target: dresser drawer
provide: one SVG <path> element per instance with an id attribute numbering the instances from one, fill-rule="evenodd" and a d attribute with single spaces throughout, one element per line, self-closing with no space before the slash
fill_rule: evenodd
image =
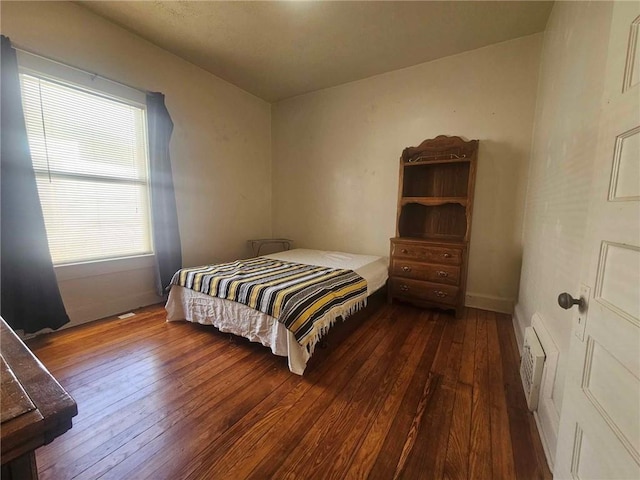
<path id="1" fill-rule="evenodd" d="M 451 285 L 459 285 L 460 275 L 460 267 L 451 265 L 435 265 L 415 262 L 395 257 L 392 261 L 391 275 L 401 277 Z"/>
<path id="2" fill-rule="evenodd" d="M 463 249 L 444 247 L 439 246 L 421 245 L 408 243 L 392 242 L 392 256 L 395 258 L 405 258 L 432 263 L 448 265 L 461 265 L 463 257 Z"/>
<path id="3" fill-rule="evenodd" d="M 458 287 L 437 284 L 415 280 L 393 277 L 391 279 L 391 293 L 392 297 L 420 300 L 428 302 L 440 303 L 450 305 L 456 305 L 459 290 Z"/>

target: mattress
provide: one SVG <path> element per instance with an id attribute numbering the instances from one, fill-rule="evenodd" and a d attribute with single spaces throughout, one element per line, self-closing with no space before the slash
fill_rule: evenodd
<path id="1" fill-rule="evenodd" d="M 298 344 L 292 333 L 273 317 L 239 303 L 214 297 L 182 287 L 173 285 L 166 305 L 167 321 L 179 321 L 183 320 L 217 327 L 220 331 L 241 336 L 270 348 L 273 354 L 287 357 L 289 368 L 295 374 L 302 375 L 311 356 L 307 349 Z M 347 253 L 304 249 L 295 249 L 264 256 L 275 259 L 311 265 L 353 270 L 367 281 L 367 293 L 370 295 L 385 285 L 388 274 L 388 263 L 385 257 L 351 254 Z"/>

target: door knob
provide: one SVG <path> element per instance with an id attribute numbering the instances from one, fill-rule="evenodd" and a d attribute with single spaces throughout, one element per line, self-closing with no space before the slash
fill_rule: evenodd
<path id="1" fill-rule="evenodd" d="M 563 291 L 558 297 L 558 305 L 564 309 L 569 309 L 575 305 L 578 305 L 580 312 L 585 308 L 586 304 L 583 298 L 581 297 L 578 299 L 573 298 L 569 293 Z"/>

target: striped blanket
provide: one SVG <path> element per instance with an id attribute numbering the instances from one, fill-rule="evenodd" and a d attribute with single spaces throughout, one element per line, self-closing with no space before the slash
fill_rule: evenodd
<path id="1" fill-rule="evenodd" d="M 345 318 L 366 305 L 367 282 L 353 271 L 293 263 L 264 257 L 258 257 L 229 263 L 181 269 L 174 274 L 171 283 L 216 297 L 241 303 L 275 318 L 286 326 L 294 335 L 298 343 L 312 352 L 316 344 L 338 317 Z"/>

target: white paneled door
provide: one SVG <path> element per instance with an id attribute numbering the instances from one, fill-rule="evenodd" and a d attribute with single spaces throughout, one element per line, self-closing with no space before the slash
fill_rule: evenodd
<path id="1" fill-rule="evenodd" d="M 604 94 L 589 215 L 589 224 L 585 247 L 584 284 L 592 288 L 586 315 L 576 311 L 557 447 L 555 477 L 581 479 L 640 479 L 640 60 L 640 2 L 616 2 L 613 9 Z"/>

